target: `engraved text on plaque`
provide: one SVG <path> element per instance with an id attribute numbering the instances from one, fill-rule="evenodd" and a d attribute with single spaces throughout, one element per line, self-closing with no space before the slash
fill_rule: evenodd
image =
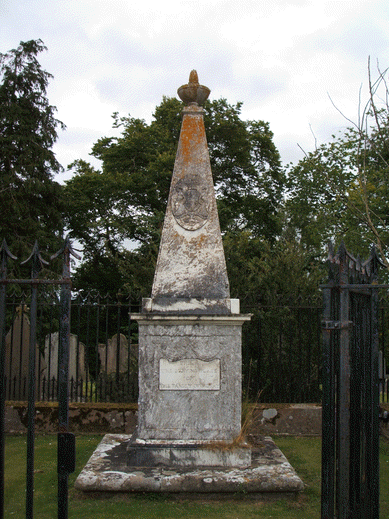
<path id="1" fill-rule="evenodd" d="M 184 359 L 177 361 L 171 362 L 166 359 L 160 359 L 159 380 L 159 390 L 220 390 L 220 359 L 216 359 L 211 361 L 204 361 L 197 359 Z"/>

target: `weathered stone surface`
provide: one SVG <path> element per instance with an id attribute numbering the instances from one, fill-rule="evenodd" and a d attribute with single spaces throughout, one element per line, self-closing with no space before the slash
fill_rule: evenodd
<path id="1" fill-rule="evenodd" d="M 128 347 L 128 340 L 124 334 L 115 334 L 112 338 L 108 340 L 108 345 L 104 344 L 98 344 L 98 350 L 100 361 L 100 371 L 109 374 L 117 373 L 116 372 L 118 364 L 119 369 L 119 373 L 123 373 L 127 372 L 129 368 L 128 361 L 129 350 Z M 118 350 L 119 352 L 119 361 L 117 364 Z M 118 347 L 118 343 L 119 341 L 119 349 Z M 120 340 L 118 341 L 118 336 Z"/>
<path id="2" fill-rule="evenodd" d="M 203 485 L 213 488 L 209 483 L 217 481 L 216 487 L 224 491 L 225 479 L 212 472 L 202 475 L 162 473 L 157 469 L 160 465 L 169 467 L 168 462 L 173 459 L 189 471 L 195 471 L 199 465 L 226 466 L 242 463 L 246 466 L 250 465 L 252 451 L 226 450 L 220 445 L 211 451 L 198 447 L 189 447 L 187 442 L 213 440 L 232 442 L 241 435 L 241 330 L 243 322 L 251 317 L 238 315 L 239 305 L 236 300 L 231 300 L 203 118 L 203 109 L 198 105 L 208 90 L 198 84 L 197 72 L 192 71 L 189 84 L 182 87 L 182 97 L 188 105 L 183 112 L 183 120 L 152 289 L 151 298 L 144 300 L 141 314 L 131 316 L 139 322 L 139 406 L 138 443 L 131 443 L 129 461 L 136 466 L 145 464 L 149 467 L 147 473 L 136 470 L 130 475 L 131 487 L 146 491 L 204 491 Z M 115 469 L 108 478 L 117 491 L 125 488 L 129 477 L 121 478 Z M 102 477 L 87 471 L 84 478 L 98 482 Z M 169 446 L 155 445 L 154 440 L 171 441 Z M 119 463 L 123 463 L 119 449 L 113 456 Z M 230 475 L 226 481 L 235 481 L 235 475 Z M 176 446 L 178 441 L 186 441 L 186 445 Z"/>
<path id="3" fill-rule="evenodd" d="M 151 296 L 143 301 L 142 314 L 132 316 L 139 324 L 139 438 L 149 440 L 234 440 L 241 432 L 241 326 L 249 317 L 239 315 L 239 301 L 231 299 L 209 156 L 200 99 L 207 89 L 199 85 L 196 71 L 191 71 L 189 84 L 179 89 L 186 106 L 183 111 L 183 119 L 169 195 Z"/>
<path id="4" fill-rule="evenodd" d="M 159 297 L 155 299 L 149 298 L 143 298 L 142 303 L 142 311 L 145 313 L 165 313 L 171 315 L 199 315 L 204 314 L 209 315 L 240 314 L 240 303 L 239 299 L 229 299 L 231 298 L 217 299 L 191 298 L 171 297 Z"/>
<path id="5" fill-rule="evenodd" d="M 184 359 L 173 361 L 161 358 L 159 369 L 159 390 L 220 390 L 220 359 L 216 359 L 208 361 L 204 361 L 199 359 Z"/>
<path id="6" fill-rule="evenodd" d="M 216 442 L 177 441 L 171 442 L 164 440 L 151 440 L 147 441 L 138 439 L 130 443 L 127 448 L 128 458 L 128 466 L 135 467 L 157 467 L 161 466 L 170 467 L 234 467 L 247 468 L 251 466 L 251 447 L 247 444 L 236 446 L 232 444 Z"/>
<path id="7" fill-rule="evenodd" d="M 157 492 L 198 494 L 243 493 L 252 493 L 264 498 L 275 494 L 280 497 L 298 493 L 304 488 L 303 483 L 280 450 L 275 445 L 271 438 L 267 437 L 262 438 L 261 445 L 252 448 L 252 462 L 250 468 L 219 468 L 163 466 L 155 467 L 130 467 L 127 462 L 127 448 L 130 437 L 123 435 L 109 435 L 105 436 L 77 479 L 75 485 L 77 489 L 87 492 L 94 491 Z"/>
<path id="8" fill-rule="evenodd" d="M 145 316 L 138 316 L 139 328 L 139 437 L 144 439 L 225 440 L 231 441 L 239 435 L 241 428 L 241 326 L 245 316 L 228 316 L 217 318 L 213 316 L 200 316 L 178 320 L 173 316 L 155 316 L 150 319 Z M 201 389 L 161 389 L 160 380 L 160 370 L 161 360 L 170 362 L 185 361 L 192 364 L 197 361 L 206 362 L 216 362 L 220 367 L 220 390 L 210 390 L 205 386 Z"/>
<path id="9" fill-rule="evenodd" d="M 320 405 L 308 404 L 286 404 L 267 408 L 263 408 L 263 403 L 260 408 L 255 412 L 254 421 L 252 429 L 258 431 L 263 434 L 317 435 L 321 435 L 321 422 L 322 410 Z"/>
<path id="10" fill-rule="evenodd" d="M 263 412 L 263 419 L 266 420 L 273 420 L 278 414 L 277 410 L 273 408 L 268 408 L 270 409 L 264 409 Z"/>
<path id="11" fill-rule="evenodd" d="M 189 80 L 188 84 L 182 85 L 177 91 L 180 98 L 186 105 L 194 105 L 202 106 L 206 100 L 209 96 L 210 92 L 209 88 L 199 84 L 198 77 L 196 70 L 192 70 L 190 74 Z"/>
<path id="12" fill-rule="evenodd" d="M 69 380 L 85 379 L 86 375 L 85 352 L 85 345 L 79 341 L 77 336 L 73 334 L 70 334 L 69 341 L 69 359 L 68 372 Z M 58 362 L 59 340 L 59 333 L 55 332 L 46 336 L 45 341 L 45 355 L 46 367 L 43 375 L 51 380 L 54 377 L 57 381 L 58 375 Z"/>
<path id="13" fill-rule="evenodd" d="M 169 311 L 179 312 L 183 310 L 192 312 L 222 314 L 228 313 L 229 286 L 217 210 L 203 118 L 203 109 L 197 105 L 184 108 L 182 126 L 172 180 L 151 296 L 152 302 L 151 310 L 160 312 Z"/>
<path id="14" fill-rule="evenodd" d="M 25 410 L 16 409 L 12 406 L 6 405 L 5 409 L 4 428 L 6 433 L 12 433 L 10 434 L 19 433 L 26 433 L 27 431 L 26 423 L 21 420 L 20 415 L 24 410 L 24 415 L 27 416 L 27 414 Z"/>
<path id="15" fill-rule="evenodd" d="M 109 432 L 132 434 L 137 426 L 138 404 L 73 403 L 70 406 L 70 418 L 69 427 L 71 432 L 105 433 Z M 321 435 L 321 406 L 317 404 L 283 404 L 276 407 L 277 415 L 274 419 L 268 420 L 263 417 L 263 411 L 267 406 L 262 403 L 253 410 L 251 423 L 247 429 L 249 434 L 258 435 L 313 435 L 317 436 Z M 26 432 L 27 418 L 27 402 L 7 402 L 5 409 L 5 433 Z M 37 403 L 35 430 L 42 433 L 56 432 L 58 428 L 58 403 Z M 381 421 L 381 432 L 388 437 L 389 425 Z M 381 406 L 389 411 L 389 404 L 381 404 Z"/>
<path id="16" fill-rule="evenodd" d="M 25 304 L 23 307 L 19 306 L 16 310 L 16 314 L 13 322 L 6 336 L 5 343 L 5 377 L 7 378 L 6 391 L 6 400 L 28 400 L 30 333 L 30 321 L 28 315 L 29 309 Z M 45 360 L 39 349 L 38 344 L 35 345 L 35 396 L 39 401 L 39 384 L 43 376 L 46 366 Z"/>

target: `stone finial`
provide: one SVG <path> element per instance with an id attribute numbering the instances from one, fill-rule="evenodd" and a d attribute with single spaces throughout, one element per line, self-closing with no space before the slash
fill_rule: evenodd
<path id="1" fill-rule="evenodd" d="M 207 87 L 199 84 L 198 77 L 196 70 L 192 70 L 190 74 L 188 84 L 181 86 L 177 91 L 178 95 L 183 102 L 187 105 L 193 105 L 202 106 L 207 99 L 210 93 L 210 89 Z"/>

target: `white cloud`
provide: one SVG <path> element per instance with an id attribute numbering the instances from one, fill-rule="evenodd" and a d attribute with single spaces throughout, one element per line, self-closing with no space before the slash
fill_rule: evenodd
<path id="1" fill-rule="evenodd" d="M 337 129 L 345 126 L 346 121 L 331 104 L 328 93 L 340 109 L 353 120 L 358 114 L 359 84 L 367 82 L 367 61 L 369 54 L 374 62 L 377 57 L 383 69 L 389 65 L 389 5 L 386 0 L 240 0 L 167 0 L 163 3 L 149 0 L 136 3 L 130 0 L 6 0 L 0 6 L 0 53 L 13 48 L 22 40 L 41 38 L 48 47 L 48 52 L 40 56 L 41 65 L 55 76 L 49 88 L 49 101 L 58 108 L 58 118 L 64 121 L 68 129 L 61 134 L 55 149 L 59 160 L 65 165 L 77 158 L 88 160 L 92 145 L 99 137 L 112 134 L 111 115 L 114 111 L 150 120 L 152 112 L 164 95 L 174 96 L 178 87 L 187 81 L 190 69 L 197 68 L 201 82 L 211 88 L 211 98 L 226 97 L 229 102 L 243 101 L 243 117 L 269 121 L 284 162 L 296 161 L 302 156 L 297 141 L 308 151 L 315 145 L 311 127 L 319 141 L 328 140 Z"/>

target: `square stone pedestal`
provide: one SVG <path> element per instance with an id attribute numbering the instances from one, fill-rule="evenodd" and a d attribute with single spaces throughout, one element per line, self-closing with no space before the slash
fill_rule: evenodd
<path id="1" fill-rule="evenodd" d="M 131 316 L 139 322 L 139 407 L 138 438 L 146 440 L 223 440 L 231 442 L 238 437 L 241 429 L 241 342 L 242 324 L 251 317 L 243 315 L 213 316 L 206 315 L 190 316 L 143 314 Z"/>

